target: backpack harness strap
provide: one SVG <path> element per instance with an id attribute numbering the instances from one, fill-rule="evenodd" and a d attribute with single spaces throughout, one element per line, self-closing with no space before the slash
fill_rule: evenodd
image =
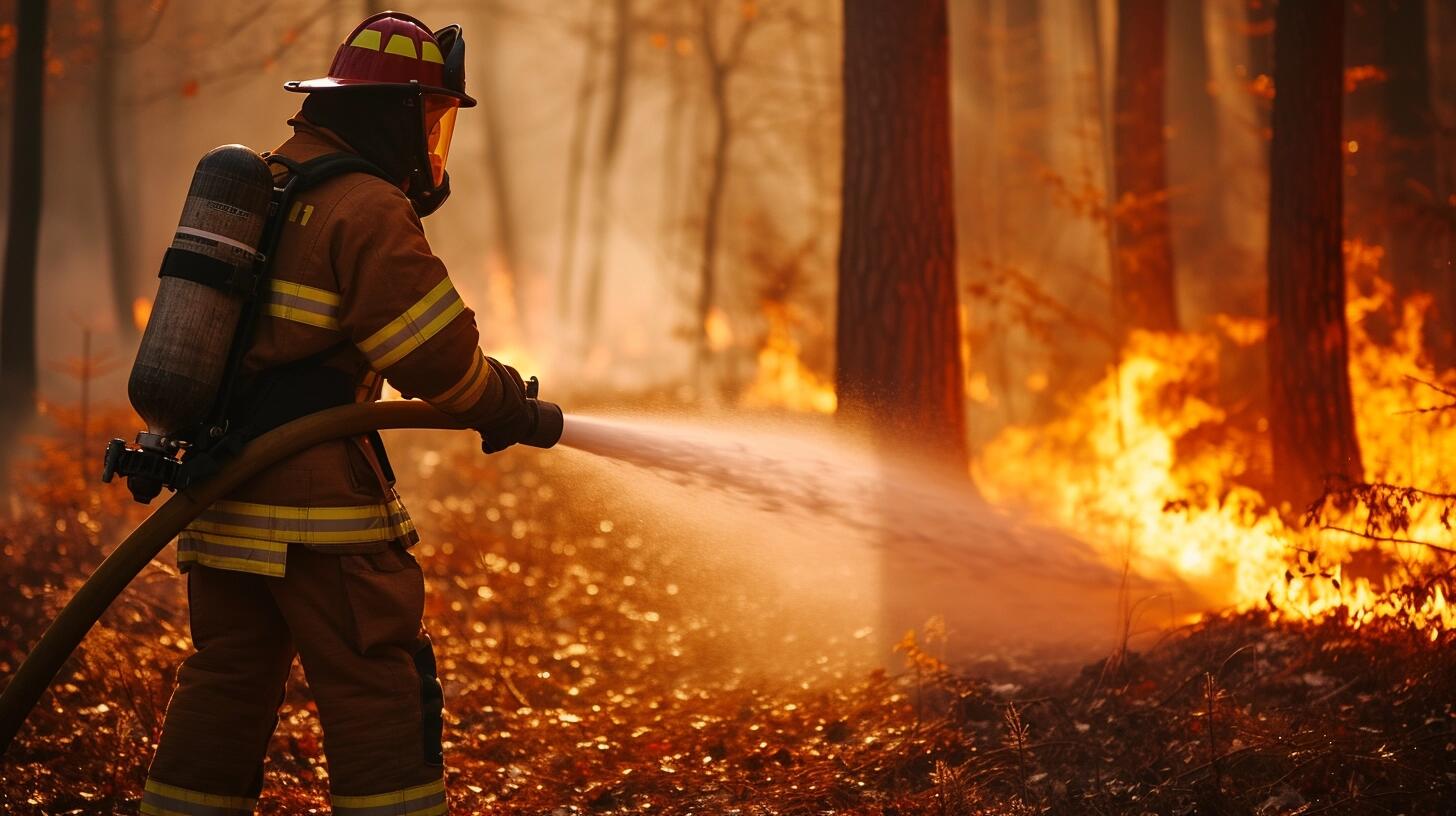
<path id="1" fill-rule="evenodd" d="M 258 271 L 244 291 L 251 295 L 244 308 L 211 424 L 196 437 L 211 442 L 188 451 L 182 463 L 175 486 L 180 489 L 204 479 L 221 470 L 249 441 L 275 428 L 312 413 L 355 402 L 355 384 L 345 371 L 323 364 L 349 344 L 345 339 L 309 356 L 268 369 L 242 382 L 241 362 L 251 345 L 259 311 L 259 293 L 269 276 L 284 217 L 294 195 L 336 177 L 352 173 L 363 173 L 389 180 L 382 169 L 356 154 L 334 153 L 301 162 L 282 155 L 264 153 L 263 160 L 286 168 L 288 177 L 275 190 Z M 394 478 L 378 432 L 368 435 L 390 485 Z"/>

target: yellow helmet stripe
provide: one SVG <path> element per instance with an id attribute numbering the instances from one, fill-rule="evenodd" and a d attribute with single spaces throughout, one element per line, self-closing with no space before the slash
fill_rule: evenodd
<path id="1" fill-rule="evenodd" d="M 379 51 L 381 47 L 381 31 L 373 29 L 365 29 L 358 34 L 350 44 L 350 46 L 364 48 L 370 50 Z"/>
<path id="2" fill-rule="evenodd" d="M 420 43 L 420 57 L 423 61 L 432 63 L 443 64 L 443 57 L 438 47 L 435 43 L 428 41 L 424 41 Z"/>
<path id="3" fill-rule="evenodd" d="M 392 35 L 384 49 L 385 53 L 393 54 L 406 57 L 413 59 L 418 59 L 415 42 L 407 36 L 399 34 Z"/>

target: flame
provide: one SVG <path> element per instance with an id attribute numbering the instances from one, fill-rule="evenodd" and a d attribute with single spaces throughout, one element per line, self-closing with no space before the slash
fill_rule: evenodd
<path id="1" fill-rule="evenodd" d="M 746 407 L 780 407 L 795 411 L 831 414 L 836 410 L 837 400 L 833 385 L 808 368 L 801 360 L 801 346 L 790 327 L 794 323 L 789 307 L 783 304 L 765 303 L 764 312 L 768 327 L 763 344 L 758 353 L 756 378 L 744 393 L 741 402 Z"/>
<path id="2" fill-rule="evenodd" d="M 973 471 L 991 499 L 1026 506 L 1088 541 L 1106 561 L 1152 576 L 1176 576 L 1212 605 L 1247 609 L 1267 605 L 1275 615 L 1316 617 L 1340 612 L 1356 627 L 1381 617 L 1396 617 L 1434 637 L 1456 625 L 1456 614 L 1442 591 L 1408 592 L 1390 564 L 1399 563 L 1407 576 L 1435 559 L 1432 549 L 1413 544 L 1373 543 L 1345 533 L 1294 528 L 1240 478 L 1260 466 L 1262 440 L 1224 427 L 1225 412 L 1213 399 L 1219 343 L 1215 334 L 1134 334 L 1121 361 L 1063 417 L 1043 426 L 1006 428 L 981 452 Z M 1380 346 L 1365 331 L 1363 319 L 1391 302 L 1391 288 L 1375 274 L 1382 259 L 1379 248 L 1353 242 L 1346 247 L 1351 384 L 1367 480 L 1446 491 L 1453 487 L 1443 473 L 1443 451 L 1456 450 L 1456 416 L 1451 412 L 1409 414 L 1410 409 L 1433 403 L 1433 393 L 1412 377 L 1449 386 L 1432 372 L 1421 347 L 1422 303 L 1408 303 L 1392 340 Z M 1450 538 L 1437 509 L 1417 507 L 1404 538 L 1440 543 Z M 1237 342 L 1248 343 L 1263 333 L 1255 321 L 1229 321 L 1219 328 Z M 1199 433 L 1224 432 L 1221 444 L 1198 444 Z"/>
<path id="3" fill-rule="evenodd" d="M 144 331 L 148 323 L 152 309 L 153 304 L 150 298 L 143 297 L 138 297 L 133 301 L 132 308 L 132 317 L 136 331 Z"/>
<path id="4" fill-rule="evenodd" d="M 732 326 L 727 315 L 721 308 L 714 306 L 708 312 L 705 318 L 703 327 L 709 349 L 714 352 L 722 352 L 733 345 L 734 337 Z"/>

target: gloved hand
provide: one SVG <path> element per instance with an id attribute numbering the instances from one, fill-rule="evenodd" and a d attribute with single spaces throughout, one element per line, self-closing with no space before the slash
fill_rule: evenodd
<path id="1" fill-rule="evenodd" d="M 485 361 L 502 383 L 501 409 L 486 426 L 478 429 L 482 437 L 482 451 L 488 454 L 496 453 L 531 437 L 538 425 L 539 408 L 535 400 L 527 398 L 525 383 L 516 369 L 493 358 L 487 357 Z"/>

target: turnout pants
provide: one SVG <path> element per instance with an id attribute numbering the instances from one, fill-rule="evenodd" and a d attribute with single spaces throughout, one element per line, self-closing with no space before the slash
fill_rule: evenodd
<path id="1" fill-rule="evenodd" d="M 334 814 L 345 816 L 432 816 L 446 812 L 441 741 L 441 697 L 431 645 L 421 628 L 424 594 L 421 570 L 411 555 L 397 544 L 381 554 L 330 556 L 296 545 L 288 548 L 286 577 L 277 578 L 197 566 L 187 573 L 191 626 L 196 651 L 182 664 L 144 792 L 140 812 L 155 815 L 217 816 L 252 813 L 262 786 L 262 765 L 295 653 L 300 659 L 323 726 Z"/>

